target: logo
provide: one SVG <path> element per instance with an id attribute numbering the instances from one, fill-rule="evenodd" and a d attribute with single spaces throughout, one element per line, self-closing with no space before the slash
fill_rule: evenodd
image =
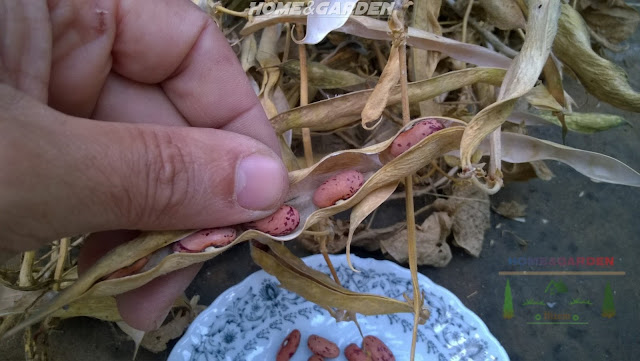
<path id="1" fill-rule="evenodd" d="M 388 16 L 392 13 L 393 3 L 389 2 L 367 2 L 345 1 L 316 0 L 307 2 L 300 1 L 284 2 L 251 2 L 248 11 L 249 15 L 253 16 L 262 15 L 317 15 L 330 17 L 333 16 L 342 17 L 352 15 L 383 16 Z"/>

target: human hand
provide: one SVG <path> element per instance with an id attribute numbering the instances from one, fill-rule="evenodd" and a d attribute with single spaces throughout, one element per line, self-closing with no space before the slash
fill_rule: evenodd
<path id="1" fill-rule="evenodd" d="M 54 239 L 77 234 L 113 230 L 210 228 L 246 222 L 267 216 L 283 203 L 288 184 L 286 170 L 280 159 L 277 139 L 235 56 L 215 24 L 190 1 L 87 0 L 0 0 L 0 181 L 0 249 L 13 252 L 36 248 Z M 199 269 L 199 264 L 166 275 L 118 297 L 118 308 L 124 320 L 141 331 L 158 327 L 178 295 L 182 293 Z M 79 259 L 80 273 L 111 248 L 135 237 L 136 231 L 97 232 L 87 239 Z"/>

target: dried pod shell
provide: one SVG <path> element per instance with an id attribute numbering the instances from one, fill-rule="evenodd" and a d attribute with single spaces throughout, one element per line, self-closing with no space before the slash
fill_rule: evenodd
<path id="1" fill-rule="evenodd" d="M 364 182 L 364 178 L 363 174 L 355 170 L 349 170 L 338 174 L 325 181 L 315 192 L 313 198 L 313 202 L 317 207 L 322 208 L 328 207 L 333 205 L 340 200 L 346 200 L 355 194 L 362 186 Z"/>
<path id="2" fill-rule="evenodd" d="M 395 361 L 395 357 L 391 351 L 380 339 L 375 336 L 369 335 L 364 338 L 362 345 L 362 347 L 367 356 L 370 357 L 371 361 Z"/>
<path id="3" fill-rule="evenodd" d="M 301 335 L 300 330 L 294 329 L 284 340 L 278 352 L 276 357 L 276 361 L 289 361 L 296 351 L 300 343 Z"/>
<path id="4" fill-rule="evenodd" d="M 271 215 L 256 221 L 248 223 L 247 226 L 252 229 L 255 229 L 273 236 L 283 236 L 292 233 L 298 226 L 300 222 L 300 215 L 297 209 L 289 205 L 284 205 L 282 206 L 275 212 Z"/>
<path id="5" fill-rule="evenodd" d="M 236 231 L 234 228 L 226 227 L 224 228 L 213 228 L 201 230 L 173 244 L 172 248 L 174 252 L 182 252 L 191 253 L 200 252 L 209 247 L 223 247 L 231 243 L 236 237 Z"/>
<path id="6" fill-rule="evenodd" d="M 340 350 L 336 344 L 329 340 L 320 336 L 316 335 L 310 335 L 307 343 L 310 350 L 316 355 L 328 358 L 334 358 L 339 356 Z"/>

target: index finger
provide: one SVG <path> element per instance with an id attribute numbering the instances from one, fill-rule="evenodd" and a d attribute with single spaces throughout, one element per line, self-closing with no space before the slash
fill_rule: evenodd
<path id="1" fill-rule="evenodd" d="M 117 13 L 117 33 L 113 47 L 113 70 L 128 78 L 144 83 L 159 83 L 175 106 L 193 126 L 221 128 L 253 137 L 268 145 L 279 154 L 278 142 L 272 128 L 235 55 L 224 36 L 210 17 L 189 1 L 170 1 L 154 2 L 134 0 L 122 0 Z"/>

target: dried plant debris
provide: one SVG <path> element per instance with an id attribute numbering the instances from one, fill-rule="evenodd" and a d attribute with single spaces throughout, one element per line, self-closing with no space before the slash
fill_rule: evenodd
<path id="1" fill-rule="evenodd" d="M 482 249 L 485 231 L 490 227 L 490 206 L 488 194 L 475 187 L 469 182 L 462 182 L 454 187 L 452 194 L 447 200 L 439 199 L 434 202 L 434 207 L 448 213 L 452 219 L 452 229 L 454 238 L 453 244 L 464 249 L 473 256 L 478 257 Z"/>
<path id="2" fill-rule="evenodd" d="M 451 250 L 447 242 L 447 238 L 451 232 L 453 222 L 450 216 L 445 212 L 434 212 L 416 229 L 417 257 L 419 265 L 428 265 L 438 267 L 443 267 L 447 265 L 452 258 Z M 405 229 L 400 232 L 394 234 L 389 238 L 380 240 L 380 246 L 383 252 L 390 256 L 399 263 L 407 263 L 408 257 L 407 229 Z"/>
<path id="3" fill-rule="evenodd" d="M 523 204 L 519 203 L 515 201 L 510 201 L 506 202 L 502 202 L 496 207 L 491 208 L 497 213 L 504 217 L 519 221 L 524 222 L 524 218 L 526 215 L 526 210 L 527 206 Z"/>

